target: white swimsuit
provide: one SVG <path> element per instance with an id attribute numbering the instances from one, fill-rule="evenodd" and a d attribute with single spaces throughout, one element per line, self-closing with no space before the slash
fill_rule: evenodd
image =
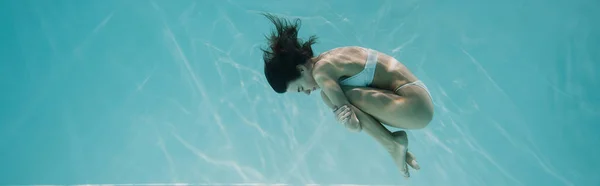
<path id="1" fill-rule="evenodd" d="M 376 51 L 371 49 L 364 49 L 367 50 L 368 54 L 365 66 L 363 70 L 357 74 L 351 77 L 345 79 L 339 82 L 341 84 L 339 85 L 356 86 L 362 86 L 366 87 L 370 86 L 374 78 L 375 71 L 377 63 L 377 58 L 378 56 Z"/>
<path id="2" fill-rule="evenodd" d="M 370 87 L 374 78 L 375 71 L 377 63 L 378 56 L 377 51 L 371 49 L 363 48 L 367 51 L 368 55 L 367 57 L 365 66 L 363 70 L 355 75 L 348 78 L 344 79 L 339 82 L 340 85 L 355 86 Z M 397 92 L 400 89 L 406 86 L 413 85 L 418 86 L 426 90 L 431 99 L 431 94 L 425 84 L 419 80 L 413 82 L 402 85 L 396 88 L 393 92 Z"/>

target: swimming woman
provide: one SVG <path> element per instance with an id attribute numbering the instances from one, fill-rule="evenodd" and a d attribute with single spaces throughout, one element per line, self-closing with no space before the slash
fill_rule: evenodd
<path id="1" fill-rule="evenodd" d="M 295 92 L 302 92 L 308 94 L 321 88 L 321 96 L 325 104 L 332 109 L 337 121 L 351 131 L 357 132 L 364 131 L 372 137 L 390 153 L 396 165 L 406 178 L 410 177 L 407 164 L 417 170 L 420 168 L 414 156 L 408 150 L 408 139 L 405 131 L 390 132 L 382 124 L 401 129 L 420 129 L 426 127 L 433 118 L 433 103 L 427 87 L 401 63 L 392 57 L 372 49 L 355 46 L 341 47 L 330 50 L 316 56 L 313 54 L 312 45 L 316 43 L 316 36 L 311 36 L 305 43 L 297 37 L 300 22 L 297 18 L 294 23 L 270 14 L 264 14 L 275 26 L 275 31 L 268 37 L 269 47 L 263 50 L 264 68 L 265 78 L 276 93 Z"/>

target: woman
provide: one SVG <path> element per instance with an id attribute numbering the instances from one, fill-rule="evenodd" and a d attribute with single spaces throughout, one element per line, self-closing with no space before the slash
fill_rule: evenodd
<path id="1" fill-rule="evenodd" d="M 363 130 L 383 146 L 392 156 L 396 164 L 407 179 L 410 175 L 406 164 L 418 170 L 419 166 L 414 157 L 407 149 L 408 139 L 405 131 L 390 132 L 382 124 L 403 129 L 420 129 L 426 127 L 433 118 L 433 106 L 431 97 L 426 87 L 401 63 L 392 57 L 368 48 L 351 46 L 332 49 L 317 56 L 313 55 L 312 46 L 316 41 L 316 36 L 311 36 L 305 43 L 297 37 L 300 21 L 296 19 L 293 24 L 287 20 L 268 14 L 263 14 L 275 25 L 276 29 L 268 38 L 269 44 L 269 49 L 262 49 L 264 53 L 264 72 L 268 82 L 275 92 L 279 93 L 292 92 L 303 92 L 308 94 L 320 88 L 322 98 L 326 105 L 333 110 L 337 120 L 351 131 L 359 132 Z"/>

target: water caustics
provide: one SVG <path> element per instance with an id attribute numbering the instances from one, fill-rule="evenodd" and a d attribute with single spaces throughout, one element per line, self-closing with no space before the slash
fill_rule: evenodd
<path id="1" fill-rule="evenodd" d="M 1 21 L 0 84 L 3 88 L 0 98 L 0 185 L 310 185 L 499 185 L 600 185 L 598 151 L 594 148 L 600 145 L 596 124 L 600 121 L 598 67 L 600 44 L 600 25 L 593 20 L 600 3 L 591 0 L 542 2 L 533 0 L 492 2 L 465 0 L 458 1 L 384 0 L 367 3 L 362 1 L 266 1 L 198 1 L 118 0 L 96 1 L 57 0 L 53 1 L 8 0 L 0 2 Z M 355 45 L 373 48 L 393 56 L 402 62 L 429 87 L 435 102 L 435 119 L 426 129 L 409 131 L 410 149 L 417 157 L 422 170 L 411 172 L 411 179 L 404 180 L 386 151 L 365 133 L 350 133 L 335 122 L 334 117 L 316 94 L 275 94 L 264 79 L 261 48 L 272 26 L 260 13 L 267 12 L 287 18 L 297 18 L 303 21 L 299 36 L 317 35 L 316 54 L 338 46 Z"/>

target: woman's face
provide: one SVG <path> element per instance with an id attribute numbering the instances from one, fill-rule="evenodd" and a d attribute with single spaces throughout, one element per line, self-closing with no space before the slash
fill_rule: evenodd
<path id="1" fill-rule="evenodd" d="M 303 92 L 307 94 L 308 96 L 313 91 L 318 89 L 319 88 L 312 75 L 311 71 L 303 65 L 299 65 L 299 67 L 298 68 L 301 74 L 300 78 L 297 79 L 288 83 L 288 92 Z"/>

